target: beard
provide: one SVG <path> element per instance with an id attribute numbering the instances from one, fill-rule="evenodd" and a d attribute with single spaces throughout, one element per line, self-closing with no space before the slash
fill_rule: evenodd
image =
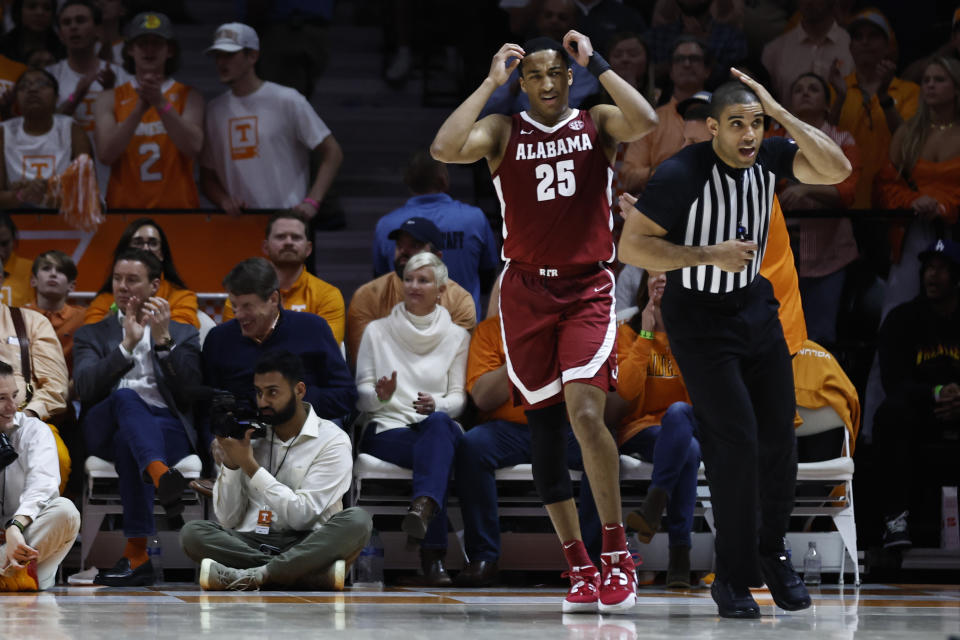
<path id="1" fill-rule="evenodd" d="M 293 418 L 296 412 L 298 398 L 294 395 L 289 402 L 278 412 L 270 408 L 261 409 L 259 413 L 262 420 L 268 424 L 275 427 L 284 424 Z"/>

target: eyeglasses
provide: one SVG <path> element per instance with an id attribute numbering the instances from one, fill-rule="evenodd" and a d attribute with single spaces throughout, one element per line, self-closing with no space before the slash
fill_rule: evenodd
<path id="1" fill-rule="evenodd" d="M 672 64 L 682 64 L 686 63 L 695 64 L 704 62 L 704 56 L 696 54 L 685 55 L 681 54 L 677 54 L 672 57 Z"/>
<path id="2" fill-rule="evenodd" d="M 130 240 L 130 245 L 135 248 L 141 248 L 148 247 L 153 249 L 161 247 L 161 239 L 153 237 L 149 238 L 141 238 L 135 237 Z"/>

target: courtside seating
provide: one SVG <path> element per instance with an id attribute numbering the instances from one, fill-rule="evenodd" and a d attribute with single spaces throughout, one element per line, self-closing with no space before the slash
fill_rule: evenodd
<path id="1" fill-rule="evenodd" d="M 81 552 L 81 570 L 85 568 L 88 556 L 105 518 L 109 514 L 123 514 L 117 482 L 118 478 L 114 464 L 95 456 L 89 456 L 85 462 L 86 481 L 84 485 L 82 499 Z M 186 521 L 204 518 L 203 508 L 196 494 L 191 488 L 184 492 L 185 507 L 182 518 Z M 191 454 L 174 465 L 188 481 L 199 478 L 202 466 L 200 459 L 197 455 Z M 155 502 L 154 509 L 155 515 L 164 515 L 164 509 Z"/>

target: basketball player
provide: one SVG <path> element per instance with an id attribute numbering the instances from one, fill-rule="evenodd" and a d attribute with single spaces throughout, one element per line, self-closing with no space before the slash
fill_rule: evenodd
<path id="1" fill-rule="evenodd" d="M 161 13 L 146 12 L 136 16 L 130 25 L 124 50 L 124 68 L 135 75 L 133 80 L 100 94 L 94 105 L 96 148 L 101 161 L 112 167 L 106 196 L 108 205 L 113 208 L 194 208 L 198 206 L 198 193 L 193 177 L 193 162 L 203 146 L 203 100 L 200 93 L 170 78 L 179 65 L 179 50 L 169 18 Z"/>
<path id="2" fill-rule="evenodd" d="M 850 174 L 852 168 L 841 150 L 827 135 L 797 119 L 774 100 L 761 84 L 733 69 L 734 80 L 714 90 L 707 125 L 713 135 L 712 141 L 690 145 L 660 165 L 639 201 L 626 194 L 619 200 L 627 218 L 620 243 L 621 260 L 646 268 L 670 272 L 660 310 L 670 334 L 670 346 L 681 369 L 695 411 L 716 520 L 716 578 L 710 589 L 722 617 L 757 618 L 761 613 L 748 588 L 765 581 L 777 606 L 789 610 L 807 609 L 812 601 L 785 552 L 783 542 L 794 501 L 797 461 L 794 427 L 795 399 L 791 361 L 770 282 L 758 273 L 767 247 L 776 180 L 788 176 L 808 184 L 838 184 Z M 763 140 L 764 115 L 780 121 L 794 141 L 777 137 Z"/>
<path id="3" fill-rule="evenodd" d="M 614 275 L 604 264 L 614 259 L 610 205 L 613 162 L 618 142 L 636 141 L 656 125 L 657 119 L 651 106 L 595 52 L 588 37 L 570 30 L 561 43 L 540 37 L 521 46 L 505 43 L 494 57 L 488 77 L 442 125 L 430 150 L 438 161 L 469 164 L 485 157 L 501 200 L 505 229 L 503 256 L 507 263 L 500 281 L 500 313 L 508 376 L 528 416 L 535 482 L 563 546 L 570 569 L 571 586 L 562 607 L 565 612 L 622 612 L 635 604 L 635 571 L 621 523 L 617 446 L 602 422 L 606 391 L 613 389 L 616 377 Z M 603 526 L 601 572 L 591 562 L 582 541 L 566 463 L 563 413 L 565 406 L 580 446 Z M 616 105 L 598 105 L 587 111 L 569 108 L 568 99 L 572 79 L 570 56 L 597 76 Z M 518 68 L 521 87 L 530 100 L 530 110 L 511 116 L 492 115 L 476 121 L 489 96 Z"/>

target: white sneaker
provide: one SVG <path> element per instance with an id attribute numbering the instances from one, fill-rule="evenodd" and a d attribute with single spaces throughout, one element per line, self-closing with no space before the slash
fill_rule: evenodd
<path id="1" fill-rule="evenodd" d="M 340 559 L 331 564 L 324 570 L 316 574 L 301 577 L 297 581 L 297 586 L 311 590 L 328 591 L 343 591 L 347 568 L 345 560 Z"/>
<path id="2" fill-rule="evenodd" d="M 236 569 L 228 567 L 209 558 L 204 558 L 201 563 L 199 580 L 201 588 L 208 591 L 231 590 L 258 590 L 262 582 L 262 566 L 248 569 Z"/>

